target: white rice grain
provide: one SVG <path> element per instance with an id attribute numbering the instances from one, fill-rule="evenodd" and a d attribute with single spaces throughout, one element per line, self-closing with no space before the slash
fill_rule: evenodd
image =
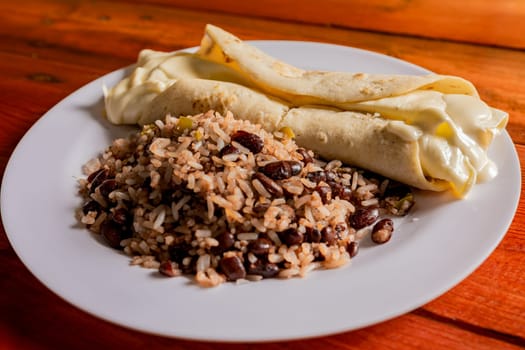
<path id="1" fill-rule="evenodd" d="M 258 234 L 255 232 L 250 232 L 248 233 L 240 233 L 236 235 L 237 239 L 240 240 L 244 240 L 248 241 L 255 240 L 258 238 Z"/>
<path id="2" fill-rule="evenodd" d="M 277 276 L 280 278 L 288 279 L 297 275 L 299 275 L 300 271 L 299 268 L 287 268 L 289 269 L 284 269 L 279 272 Z"/>
<path id="3" fill-rule="evenodd" d="M 247 198 L 253 198 L 254 196 L 254 194 L 248 181 L 241 179 L 237 179 L 237 183 L 239 186 L 239 187 L 243 192 Z"/>
<path id="4" fill-rule="evenodd" d="M 210 255 L 208 254 L 204 254 L 206 255 L 201 255 L 197 260 L 196 264 L 196 268 L 198 272 L 207 270 L 210 266 Z"/>
<path id="5" fill-rule="evenodd" d="M 358 183 L 359 175 L 357 171 L 354 171 L 352 175 L 351 186 L 351 190 L 354 191 L 357 189 Z"/>
<path id="6" fill-rule="evenodd" d="M 197 229 L 199 230 L 195 230 L 194 235 L 197 238 L 202 238 L 211 237 L 212 233 L 211 230 L 207 229 Z"/>
<path id="7" fill-rule="evenodd" d="M 158 231 L 159 230 L 161 229 L 165 219 L 166 215 L 166 210 L 164 209 L 162 209 L 155 219 L 155 220 L 153 224 L 153 229 Z"/>
<path id="8" fill-rule="evenodd" d="M 271 194 L 269 193 L 258 179 L 254 179 L 253 181 L 252 179 L 252 184 L 255 190 L 262 196 L 267 198 L 271 198 Z"/>
<path id="9" fill-rule="evenodd" d="M 378 205 L 379 203 L 379 202 L 378 198 L 373 198 L 369 199 L 361 201 L 361 205 L 365 207 L 369 206 Z"/>

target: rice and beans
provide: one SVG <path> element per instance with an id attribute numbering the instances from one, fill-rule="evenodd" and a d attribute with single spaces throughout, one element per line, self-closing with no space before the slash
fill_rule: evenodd
<path id="1" fill-rule="evenodd" d="M 167 117 L 143 128 L 129 137 L 116 139 L 100 156 L 88 162 L 83 169 L 87 177 L 80 179 L 80 193 L 85 202 L 79 212 L 79 220 L 92 231 L 103 236 L 110 247 L 122 250 L 131 257 L 131 264 L 154 269 L 167 276 L 192 275 L 200 286 L 215 286 L 227 281 L 256 281 L 264 278 L 304 276 L 310 271 L 321 268 L 337 268 L 347 263 L 358 253 L 360 241 L 365 234 L 370 234 L 373 241 L 380 244 L 389 241 L 394 228 L 391 216 L 404 216 L 414 203 L 410 187 L 343 164 L 337 160 L 326 161 L 315 158 L 313 152 L 300 147 L 293 140 L 293 130 L 286 128 L 272 134 L 249 122 L 235 119 L 231 113 L 223 115 L 210 111 L 196 116 Z"/>

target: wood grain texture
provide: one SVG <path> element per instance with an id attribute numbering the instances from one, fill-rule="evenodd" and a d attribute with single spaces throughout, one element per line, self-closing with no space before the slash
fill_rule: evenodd
<path id="1" fill-rule="evenodd" d="M 186 1 L 182 0 L 148 0 L 149 3 L 169 5 L 177 5 L 181 7 L 206 11 L 234 13 L 245 17 L 268 18 L 305 23 L 314 23 L 320 25 L 408 35 L 418 37 L 450 40 L 525 49 L 525 38 L 519 28 L 523 28 L 523 19 L 525 15 L 525 6 L 521 0 L 503 0 L 496 3 L 485 0 L 469 0 L 463 1 L 445 0 L 304 0 L 300 2 L 273 0 L 245 1 L 225 0 L 220 2 L 203 0 Z"/>
<path id="2" fill-rule="evenodd" d="M 327 42 L 372 50 L 415 63 L 435 72 L 462 76 L 474 82 L 487 103 L 510 112 L 509 132 L 516 146 L 521 164 L 525 164 L 525 54 L 521 28 L 525 25 L 513 18 L 522 14 L 523 7 L 510 0 L 502 1 L 496 9 L 490 2 L 472 2 L 470 12 L 477 20 L 465 18 L 473 26 L 465 31 L 457 21 L 465 16 L 465 10 L 447 1 L 355 1 L 329 0 L 319 3 L 306 0 L 298 7 L 266 0 L 239 3 L 237 7 L 229 7 L 229 0 L 214 2 L 195 1 L 177 6 L 178 1 L 152 0 L 138 4 L 125 1 L 83 1 L 29 0 L 19 7 L 9 1 L 0 0 L 0 163 L 0 177 L 4 172 L 9 156 L 26 131 L 51 107 L 84 84 L 110 71 L 133 63 L 140 49 L 174 50 L 199 44 L 205 23 L 214 23 L 237 34 L 243 39 L 277 39 Z M 131 331 L 100 320 L 71 306 L 48 290 L 30 274 L 13 251 L 2 227 L 0 234 L 0 349 L 100 348 L 243 349 L 261 348 L 278 350 L 322 348 L 341 349 L 415 349 L 426 348 L 461 349 L 514 349 L 525 346 L 525 200 L 522 196 L 515 218 L 505 237 L 488 259 L 465 280 L 437 299 L 412 312 L 389 321 L 359 330 L 310 340 L 261 344 L 218 344 L 169 339 Z M 455 6 L 452 16 L 440 16 L 448 7 Z M 417 29 L 424 23 L 433 28 L 422 34 Z M 516 29 L 508 33 L 501 31 L 508 26 Z M 433 8 L 433 16 L 429 16 L 425 9 Z M 486 22 L 490 12 L 498 15 Z M 370 22 L 359 18 L 377 18 Z"/>
<path id="3" fill-rule="evenodd" d="M 19 9 L 11 16 L 8 3 L 0 3 L 0 20 L 7 25 L 0 28 L 0 36 L 5 37 L 0 43 L 0 50 L 34 58 L 35 63 L 46 61 L 61 62 L 68 65 L 75 65 L 100 72 L 107 72 L 134 62 L 139 51 L 144 48 L 150 48 L 167 51 L 199 45 L 205 23 L 214 23 L 234 32 L 244 39 L 278 39 L 328 42 L 371 50 L 412 62 L 440 74 L 458 75 L 472 81 L 478 88 L 483 99 L 492 106 L 508 111 L 511 117 L 508 129 L 515 143 L 525 144 L 525 90 L 521 87 L 525 77 L 525 52 L 406 37 L 306 25 L 299 26 L 291 23 L 277 23 L 262 19 L 238 18 L 232 15 L 197 12 L 149 5 L 130 6 L 126 4 L 100 1 L 83 2 L 28 2 L 28 6 Z M 23 28 L 14 34 L 2 30 L 11 26 Z M 76 79 L 68 75 L 63 80 Z M 39 66 L 31 65 L 33 70 Z"/>

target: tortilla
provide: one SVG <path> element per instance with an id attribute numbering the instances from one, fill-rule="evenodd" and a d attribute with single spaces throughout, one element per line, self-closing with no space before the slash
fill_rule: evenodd
<path id="1" fill-rule="evenodd" d="M 302 107 L 291 109 L 286 115 L 281 124 L 283 126 L 289 126 L 294 130 L 297 144 L 306 145 L 327 159 L 338 159 L 348 164 L 354 164 L 387 177 L 421 189 L 437 191 L 442 191 L 450 187 L 446 181 L 425 177 L 419 157 L 415 156 L 419 154 L 419 145 L 417 140 L 408 138 L 392 129 L 392 122 L 361 113 L 345 111 L 345 112 L 316 107 Z"/>
<path id="2" fill-rule="evenodd" d="M 238 118 L 246 119 L 256 124 L 260 124 L 263 128 L 269 131 L 274 131 L 278 129 L 283 117 L 289 109 L 288 105 L 279 100 L 238 84 L 204 79 L 189 79 L 185 78 L 178 80 L 154 99 L 138 124 L 148 124 L 169 114 L 176 115 L 194 115 L 205 111 L 214 110 L 224 115 L 228 110 Z"/>
<path id="3" fill-rule="evenodd" d="M 463 94 L 479 96 L 473 84 L 462 78 L 432 74 L 428 75 L 391 75 L 318 71 L 306 71 L 278 60 L 268 55 L 218 27 L 208 24 L 197 55 L 198 56 L 231 68 L 261 90 L 286 100 L 295 105 L 319 104 L 338 107 L 346 110 L 351 103 L 401 95 L 417 90 L 432 90 L 450 94 Z"/>
<path id="4" fill-rule="evenodd" d="M 147 50 L 142 51 L 135 70 L 112 89 L 106 91 L 106 107 L 108 119 L 116 124 L 149 123 L 166 115 L 192 115 L 213 109 L 223 113 L 230 111 L 238 118 L 260 124 L 271 133 L 285 126 L 291 127 L 296 135 L 298 144 L 316 151 L 320 156 L 328 159 L 337 158 L 349 164 L 366 169 L 421 189 L 439 191 L 450 189 L 458 197 L 464 197 L 475 183 L 487 180 L 497 175 L 496 165 L 487 157 L 487 151 L 494 137 L 507 125 L 508 114 L 486 105 L 480 98 L 474 86 L 463 78 L 433 74 L 418 76 L 311 71 L 303 70 L 271 57 L 220 28 L 208 24 L 199 50 L 194 54 L 177 52 L 163 53 Z"/>

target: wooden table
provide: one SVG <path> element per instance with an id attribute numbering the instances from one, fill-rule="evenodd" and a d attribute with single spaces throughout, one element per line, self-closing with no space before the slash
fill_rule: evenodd
<path id="1" fill-rule="evenodd" d="M 0 6 L 0 168 L 3 173 L 11 152 L 27 130 L 50 108 L 73 91 L 99 76 L 134 62 L 140 49 L 149 48 L 167 51 L 198 45 L 206 23 L 214 23 L 246 39 L 278 39 L 320 41 L 368 49 L 415 63 L 435 72 L 461 76 L 473 82 L 487 103 L 510 113 L 508 131 L 516 145 L 521 163 L 525 161 L 525 2 L 519 0 L 486 1 L 424 0 L 411 1 L 391 0 L 307 0 L 292 2 L 271 0 L 243 1 L 226 0 L 216 1 L 148 0 L 140 4 L 130 1 L 87 1 L 29 0 L 19 3 L 2 0 Z M 386 322 L 351 332 L 309 340 L 255 345 L 203 343 L 158 337 L 135 332 L 100 320 L 76 309 L 51 292 L 32 276 L 17 257 L 9 244 L 4 228 L 0 232 L 0 349 L 92 349 L 96 348 L 245 349 L 249 348 L 286 349 L 290 348 L 371 349 L 388 348 L 511 349 L 525 346 L 525 203 L 522 199 L 513 222 L 501 244 L 477 270 L 461 283 L 440 297 L 418 309 Z"/>

